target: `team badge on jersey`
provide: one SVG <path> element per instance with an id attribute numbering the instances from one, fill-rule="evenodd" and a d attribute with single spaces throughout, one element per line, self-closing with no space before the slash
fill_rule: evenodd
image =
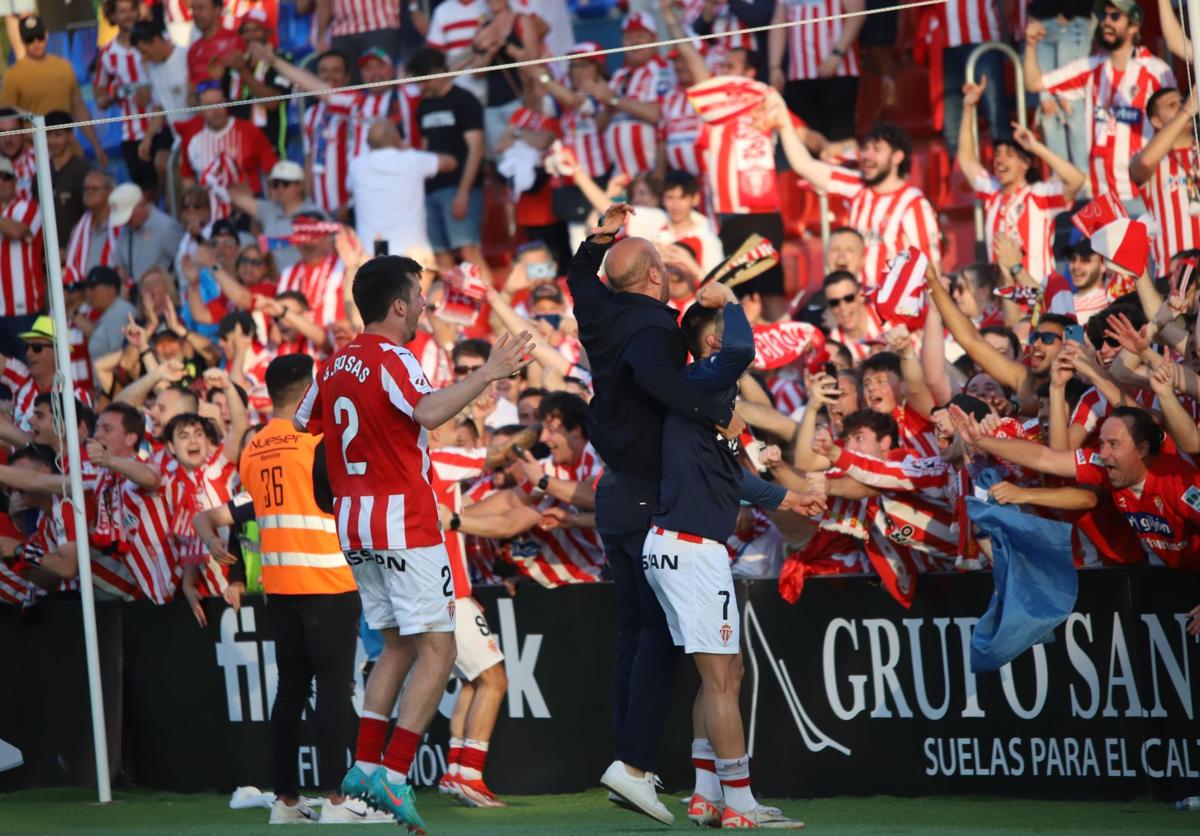
<path id="1" fill-rule="evenodd" d="M 721 626 L 719 631 L 723 645 L 727 646 L 733 632 L 731 627 L 727 622 Z"/>
<path id="2" fill-rule="evenodd" d="M 1182 496 L 1182 501 L 1194 510 L 1200 511 L 1200 488 L 1192 485 Z"/>

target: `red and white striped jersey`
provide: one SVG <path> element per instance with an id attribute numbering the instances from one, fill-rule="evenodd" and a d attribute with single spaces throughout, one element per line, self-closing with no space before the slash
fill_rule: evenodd
<path id="1" fill-rule="evenodd" d="M 430 384 L 436 389 L 446 387 L 454 382 L 452 363 L 449 351 L 438 343 L 435 337 L 429 332 L 419 328 L 414 337 L 405 347 L 415 355 Z"/>
<path id="2" fill-rule="evenodd" d="M 351 94 L 334 94 L 318 101 L 306 109 L 302 123 L 302 136 L 304 153 L 311 166 L 312 199 L 323 211 L 332 214 L 349 201 L 348 174 L 352 136 L 350 119 L 355 97 Z"/>
<path id="3" fill-rule="evenodd" d="M 1071 416 L 1070 424 L 1084 427 L 1087 432 L 1082 446 L 1087 447 L 1098 446 L 1100 427 L 1112 412 L 1114 405 L 1095 387 L 1090 387 L 1080 398 Z M 1152 390 L 1136 389 L 1129 393 L 1136 404 L 1144 410 L 1161 410 L 1158 397 Z M 1177 395 L 1180 403 L 1195 422 L 1200 423 L 1200 404 L 1186 395 Z"/>
<path id="4" fill-rule="evenodd" d="M 432 467 L 432 485 L 439 504 L 460 514 L 463 508 L 461 482 L 468 479 L 476 479 L 482 476 L 487 464 L 487 448 L 446 447 L 430 451 L 429 456 Z M 472 589 L 468 567 L 465 535 L 459 531 L 444 531 L 446 547 L 448 553 L 456 598 L 470 597 Z"/>
<path id="5" fill-rule="evenodd" d="M 202 596 L 222 595 L 228 584 L 228 567 L 215 562 L 195 532 L 194 521 L 196 514 L 225 504 L 241 490 L 237 464 L 227 459 L 223 449 L 218 449 L 202 467 L 192 470 L 177 466 L 165 480 L 177 557 L 181 563 L 198 564 L 200 568 L 198 588 Z M 227 531 L 221 530 L 221 536 L 227 536 Z"/>
<path id="6" fill-rule="evenodd" d="M 352 35 L 384 29 L 399 29 L 401 24 L 400 19 L 399 3 L 386 0 L 331 0 L 332 14 L 329 32 L 332 37 Z"/>
<path id="7" fill-rule="evenodd" d="M 1186 148 L 1173 149 L 1160 161 L 1153 175 L 1141 188 L 1145 201 L 1158 226 L 1153 239 L 1158 274 L 1166 273 L 1172 254 L 1200 246 L 1200 216 L 1191 214 L 1190 208 L 1194 200 L 1199 200 L 1196 178 L 1200 171 L 1196 149 L 1190 145 Z"/>
<path id="8" fill-rule="evenodd" d="M 683 88 L 676 88 L 663 98 L 661 116 L 658 128 L 658 141 L 664 146 L 667 168 L 687 172 L 698 177 L 702 172 L 702 160 L 697 147 L 703 126 L 700 118 L 693 107 Z"/>
<path id="9" fill-rule="evenodd" d="M 617 110 L 613 114 L 604 135 L 605 147 L 608 157 L 620 172 L 632 177 L 649 171 L 654 167 L 656 151 L 656 126 Z M 614 73 L 609 86 L 615 95 L 643 102 L 658 102 L 676 87 L 673 69 L 662 57 L 655 55 L 651 60 L 633 70 L 623 66 Z"/>
<path id="10" fill-rule="evenodd" d="M 957 469 L 937 456 L 924 457 L 907 450 L 894 451 L 887 461 L 842 449 L 836 464 L 847 476 L 883 492 L 875 522 L 891 542 L 926 554 L 937 563 L 919 566 L 925 570 L 954 568 L 958 551 L 958 525 L 954 511 L 954 501 L 956 497 Z"/>
<path id="11" fill-rule="evenodd" d="M 136 48 L 122 46 L 115 37 L 98 53 L 92 87 L 97 90 L 106 90 L 113 98 L 123 117 L 138 117 L 121 122 L 121 141 L 138 141 L 144 137 L 149 126 L 148 114 L 153 108 L 149 105 L 139 105 L 134 98 L 137 87 L 150 87 L 150 77 L 143 66 L 141 56 Z"/>
<path id="12" fill-rule="evenodd" d="M 775 164 L 775 136 L 773 131 L 763 132 L 752 112 L 703 125 L 699 147 L 711 192 L 713 211 L 718 214 L 773 213 L 780 211 Z"/>
<path id="13" fill-rule="evenodd" d="M 1005 194 L 995 178 L 982 173 L 973 185 L 985 208 L 985 233 L 989 260 L 996 263 L 995 242 L 1000 235 L 1019 238 L 1025 255 L 1024 263 L 1031 276 L 1043 283 L 1055 268 L 1052 251 L 1054 217 L 1070 206 L 1065 200 L 1062 181 L 1057 178 L 1031 185 L 1025 184 L 1010 194 Z"/>
<path id="14" fill-rule="evenodd" d="M 95 230 L 91 210 L 86 210 L 72 230 L 67 243 L 67 252 L 64 267 L 64 281 L 68 283 L 84 280 L 91 268 L 99 265 L 110 266 L 115 262 L 116 250 L 116 242 L 120 229 L 105 221 L 101 230 Z M 65 275 L 68 271 L 73 271 L 73 276 Z"/>
<path id="15" fill-rule="evenodd" d="M 30 546 L 42 554 L 59 549 L 63 544 L 77 542 L 73 505 L 70 500 L 55 495 L 50 511 L 39 519 L 38 529 L 30 541 Z M 93 586 L 122 600 L 131 601 L 143 598 L 134 580 L 132 573 L 121 559 L 98 548 L 92 548 L 91 553 Z M 94 497 L 88 496 L 85 501 L 87 519 L 94 518 Z M 73 588 L 78 588 L 78 579 L 74 578 L 68 585 Z"/>
<path id="16" fill-rule="evenodd" d="M 931 204 L 919 188 L 906 184 L 891 192 L 881 192 L 864 184 L 861 172 L 833 166 L 830 174 L 829 193 L 851 199 L 848 224 L 858 230 L 865 240 L 863 279 L 868 290 L 877 287 L 885 274 L 888 260 L 894 258 L 899 251 L 911 245 L 924 252 L 934 265 L 941 261 L 939 233 L 936 214 Z"/>
<path id="17" fill-rule="evenodd" d="M 25 238 L 0 238 L 0 317 L 19 316 L 37 313 L 43 307 L 46 287 L 43 266 L 42 216 L 36 200 L 17 198 L 0 206 L 0 217 L 26 225 L 29 229 L 29 236 Z"/>
<path id="18" fill-rule="evenodd" d="M 1002 32 L 998 21 L 995 0 L 950 0 L 937 8 L 943 21 L 946 40 L 945 46 L 949 47 L 1003 40 Z M 1015 31 L 1023 32 L 1023 27 Z"/>
<path id="19" fill-rule="evenodd" d="M 592 102 L 588 100 L 582 108 L 562 108 L 559 114 L 559 120 L 562 128 L 564 144 L 573 150 L 580 165 L 587 174 L 594 179 L 602 176 L 608 171 L 610 164 L 603 136 L 598 127 Z"/>
<path id="20" fill-rule="evenodd" d="M 578 527 L 569 528 L 559 527 L 548 530 L 537 527 L 510 542 L 511 559 L 519 571 L 545 587 L 556 587 L 574 583 L 592 583 L 600 580 L 605 560 L 603 546 L 595 529 Z M 604 467 L 590 443 L 584 450 L 578 463 L 572 466 L 556 464 L 549 458 L 540 461 L 545 473 L 552 478 L 570 481 L 594 482 L 602 475 Z M 551 508 L 562 508 L 571 512 L 577 511 L 576 507 L 545 495 L 536 506 L 541 512 Z M 528 494 L 533 494 L 533 485 L 526 484 L 521 487 Z"/>
<path id="21" fill-rule="evenodd" d="M 37 544 L 38 537 L 37 533 L 31 538 L 27 538 L 24 532 L 18 528 L 7 513 L 0 513 L 0 536 L 25 542 L 26 555 L 21 561 L 11 565 L 7 562 L 0 562 L 0 604 L 26 606 L 31 604 L 44 594 L 40 587 L 22 577 L 20 573 L 23 564 L 36 564 L 46 551 Z M 38 517 L 38 530 L 45 526 L 48 515 L 44 513 Z"/>
<path id="22" fill-rule="evenodd" d="M 33 192 L 33 186 L 36 176 L 36 156 L 32 146 L 26 145 L 15 158 L 10 158 L 17 176 L 17 198 L 35 199 L 36 197 Z"/>
<path id="23" fill-rule="evenodd" d="M 1112 191 L 1122 200 L 1131 200 L 1139 194 L 1130 177 L 1128 163 L 1147 143 L 1154 132 L 1145 113 L 1147 100 L 1162 87 L 1175 87 L 1176 83 L 1170 67 L 1144 47 L 1136 47 L 1123 72 L 1116 70 L 1104 53 L 1078 59 L 1042 76 L 1047 93 L 1082 102 L 1091 114 L 1090 161 L 1092 197 Z"/>
<path id="24" fill-rule="evenodd" d="M 403 96 L 399 87 L 387 87 L 372 90 L 362 91 L 355 94 L 355 104 L 352 111 L 353 141 L 351 159 L 368 151 L 367 136 L 370 127 L 375 121 L 385 118 L 400 125 L 401 107 Z"/>
<path id="25" fill-rule="evenodd" d="M 260 9 L 267 15 L 266 30 L 274 45 L 278 25 L 279 11 L 279 0 L 225 0 L 221 8 L 222 26 L 227 29 L 236 30 L 246 14 L 255 9 Z"/>
<path id="26" fill-rule="evenodd" d="M 14 423 L 24 431 L 30 431 L 30 421 L 37 396 L 41 393 L 27 367 L 24 363 L 13 358 L 6 358 L 5 366 L 0 375 L 0 384 L 7 385 L 14 395 Z M 77 376 L 74 381 L 75 394 L 85 404 L 90 406 L 92 402 L 91 391 L 91 379 L 90 375 L 85 378 Z"/>
<path id="27" fill-rule="evenodd" d="M 784 415 L 791 416 L 806 405 L 807 399 L 801 382 L 792 377 L 776 376 L 769 381 L 768 388 L 774 402 L 775 408 Z"/>
<path id="28" fill-rule="evenodd" d="M 937 443 L 934 424 L 906 405 L 899 405 L 892 412 L 892 417 L 896 420 L 900 436 L 897 442 L 898 447 L 910 449 L 916 456 L 934 458 L 940 453 Z"/>
<path id="29" fill-rule="evenodd" d="M 472 582 L 484 585 L 494 585 L 502 582 L 495 572 L 495 562 L 507 553 L 502 543 L 490 538 L 468 535 L 465 542 L 466 557 Z M 476 481 L 462 492 L 463 505 L 469 506 L 481 501 L 496 491 L 492 474 L 488 474 Z"/>
<path id="30" fill-rule="evenodd" d="M 76 388 L 82 385 L 90 389 L 93 382 L 93 370 L 88 343 L 88 336 L 76 325 L 72 324 L 68 330 L 69 354 L 72 376 L 72 380 L 76 382 Z M 80 307 L 80 313 L 91 314 L 91 308 L 86 303 Z"/>
<path id="31" fill-rule="evenodd" d="M 205 127 L 184 140 L 181 163 L 181 175 L 186 178 L 194 178 L 210 189 L 216 187 L 224 189 L 236 183 L 246 183 L 256 194 L 262 192 L 263 178 L 277 162 L 277 155 L 264 133 L 248 121 L 240 118 L 231 118 L 223 130 L 215 131 Z"/>
<path id="32" fill-rule="evenodd" d="M 336 254 L 331 254 L 323 260 L 310 264 L 300 260 L 282 272 L 276 292 L 297 291 L 303 293 L 311 309 L 310 316 L 313 321 L 323 327 L 328 327 L 338 320 L 344 318 L 343 299 L 345 266 Z"/>
<path id="33" fill-rule="evenodd" d="M 412 417 L 421 398 L 433 391 L 412 352 L 377 335 L 363 333 L 331 358 L 304 396 L 295 416 L 296 425 L 312 433 L 325 435 L 328 469 L 339 536 L 343 549 L 399 550 L 428 547 L 443 544 L 432 483 L 427 430 Z"/>
<path id="34" fill-rule="evenodd" d="M 840 326 L 835 324 L 830 331 L 829 339 L 845 345 L 851 354 L 855 364 L 859 364 L 870 356 L 872 347 L 871 341 L 882 338 L 884 327 L 873 305 L 864 305 L 863 310 L 866 321 L 865 336 L 861 339 L 856 339 L 849 336 Z"/>
<path id="35" fill-rule="evenodd" d="M 484 22 L 490 15 L 487 4 L 481 0 L 444 0 L 433 9 L 426 37 L 427 44 L 445 52 L 448 65 L 453 65 L 461 59 L 470 55 L 473 41 Z M 464 75 L 457 78 L 455 83 L 483 99 L 487 85 L 481 75 Z"/>
<path id="36" fill-rule="evenodd" d="M 786 29 L 789 57 L 787 80 L 812 80 L 820 78 L 818 71 L 822 62 L 834 52 L 845 25 L 845 19 L 824 19 L 842 14 L 845 10 L 841 0 L 781 0 L 784 5 L 786 21 L 799 24 Z M 857 43 L 849 48 L 833 75 L 843 77 L 856 77 L 860 75 L 860 67 Z M 801 21 L 819 21 L 805 24 Z"/>
<path id="37" fill-rule="evenodd" d="M 157 604 L 167 603 L 176 593 L 178 566 L 172 540 L 171 517 L 163 489 L 152 492 L 141 489 L 132 481 L 107 469 L 89 465 L 84 468 L 85 489 L 95 496 L 96 512 L 90 536 L 91 542 L 124 565 L 132 575 L 135 585 L 142 595 Z"/>
<path id="38" fill-rule="evenodd" d="M 158 5 L 162 5 L 164 12 L 164 19 L 166 24 L 190 22 L 192 19 L 189 0 L 162 0 Z M 150 5 L 157 5 L 152 3 Z"/>

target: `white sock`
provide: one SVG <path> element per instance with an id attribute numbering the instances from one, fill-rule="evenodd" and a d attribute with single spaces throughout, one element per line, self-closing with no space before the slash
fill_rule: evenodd
<path id="1" fill-rule="evenodd" d="M 756 807 L 757 803 L 750 788 L 750 775 L 748 754 L 735 759 L 715 758 L 716 773 L 720 780 L 725 806 L 740 812 L 748 812 Z"/>
<path id="2" fill-rule="evenodd" d="M 702 738 L 692 740 L 691 756 L 693 765 L 695 769 L 695 784 L 694 793 L 714 802 L 722 800 L 722 791 L 720 781 L 715 770 L 715 753 L 709 740 Z"/>
<path id="3" fill-rule="evenodd" d="M 378 769 L 380 765 L 359 760 L 354 763 L 365 775 L 370 776 Z"/>
<path id="4" fill-rule="evenodd" d="M 386 769 L 386 777 L 389 782 L 395 784 L 405 784 L 407 779 L 405 773 L 397 772 L 391 769 Z"/>

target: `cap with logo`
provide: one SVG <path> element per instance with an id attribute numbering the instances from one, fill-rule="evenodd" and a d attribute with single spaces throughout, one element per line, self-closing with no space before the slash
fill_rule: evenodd
<path id="1" fill-rule="evenodd" d="M 114 188 L 109 196 L 110 218 L 110 224 L 114 226 L 123 226 L 128 223 L 133 212 L 137 205 L 142 202 L 144 196 L 141 188 L 134 183 L 123 183 Z"/>
<path id="2" fill-rule="evenodd" d="M 370 60 L 378 60 L 390 66 L 393 64 L 391 57 L 385 50 L 379 47 L 370 47 L 363 51 L 357 60 L 357 65 L 361 67 Z"/>
<path id="3" fill-rule="evenodd" d="M 47 35 L 47 30 L 45 24 L 39 16 L 35 15 L 30 15 L 20 19 L 19 29 L 22 42 L 27 44 L 37 40 L 44 39 Z"/>

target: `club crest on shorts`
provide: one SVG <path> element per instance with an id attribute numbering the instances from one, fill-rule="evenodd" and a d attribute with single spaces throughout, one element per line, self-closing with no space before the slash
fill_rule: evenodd
<path id="1" fill-rule="evenodd" d="M 732 628 L 727 622 L 720 627 L 719 632 L 723 645 L 727 646 L 732 634 Z"/>
<path id="2" fill-rule="evenodd" d="M 454 622 L 455 616 L 455 601 L 452 597 L 447 604 L 447 609 L 450 620 Z"/>

